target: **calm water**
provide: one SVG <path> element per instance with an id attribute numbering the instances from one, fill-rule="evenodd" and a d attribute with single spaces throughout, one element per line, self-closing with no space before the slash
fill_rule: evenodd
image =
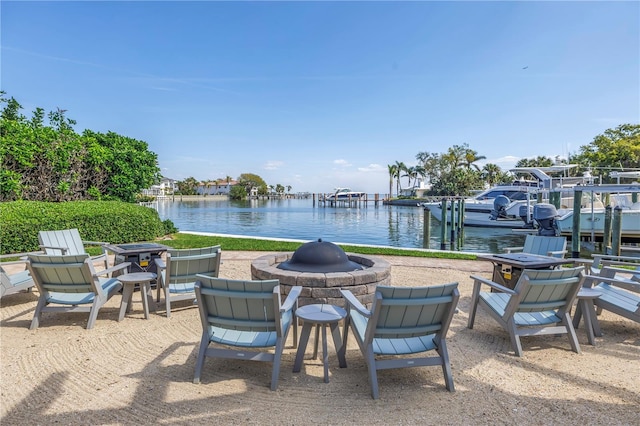
<path id="1" fill-rule="evenodd" d="M 195 231 L 234 235 L 310 240 L 321 238 L 325 241 L 340 243 L 365 244 L 411 248 L 423 248 L 440 249 L 440 223 L 432 218 L 430 244 L 425 244 L 423 236 L 423 209 L 418 207 L 382 206 L 375 207 L 371 202 L 367 207 L 337 207 L 313 206 L 312 199 L 293 199 L 289 200 L 259 200 L 237 201 L 218 200 L 184 201 L 159 201 L 157 207 L 161 219 L 171 219 L 180 231 Z M 465 228 L 462 251 L 497 253 L 502 252 L 505 247 L 522 246 L 525 236 L 513 234 L 509 229 L 485 228 Z M 451 248 L 448 242 L 446 249 Z"/>

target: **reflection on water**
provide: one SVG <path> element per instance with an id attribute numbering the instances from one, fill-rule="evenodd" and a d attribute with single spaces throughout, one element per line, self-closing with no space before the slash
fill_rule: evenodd
<path id="1" fill-rule="evenodd" d="M 326 241 L 345 243 L 378 245 L 399 247 L 440 249 L 440 223 L 436 220 L 431 221 L 431 235 L 429 243 L 425 244 L 423 238 L 423 209 L 418 207 L 383 206 L 351 207 L 337 207 L 313 206 L 311 199 L 299 200 L 256 200 L 238 201 L 216 200 L 181 201 L 158 201 L 157 208 L 161 219 L 170 219 L 181 231 L 196 231 L 249 236 L 311 240 L 321 238 Z M 504 251 L 504 247 L 521 246 L 524 241 L 524 235 L 512 233 L 510 229 L 492 228 L 465 228 L 463 245 L 460 249 L 464 251 L 496 253 Z M 446 250 L 451 247 L 447 241 Z"/>

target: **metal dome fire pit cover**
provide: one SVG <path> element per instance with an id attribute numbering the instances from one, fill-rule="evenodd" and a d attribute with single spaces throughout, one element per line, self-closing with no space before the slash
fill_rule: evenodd
<path id="1" fill-rule="evenodd" d="M 309 242 L 302 245 L 295 251 L 290 259 L 279 264 L 277 268 L 290 271 L 307 272 L 320 272 L 324 273 L 333 272 L 347 272 L 365 269 L 362 265 L 350 260 L 346 254 L 338 245 L 318 239 L 318 241 Z"/>

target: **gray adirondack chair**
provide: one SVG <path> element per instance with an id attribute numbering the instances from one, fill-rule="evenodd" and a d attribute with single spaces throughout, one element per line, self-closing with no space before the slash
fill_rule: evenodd
<path id="1" fill-rule="evenodd" d="M 516 247 L 508 247 L 504 249 L 508 253 L 512 253 L 519 252 L 533 254 L 543 255 L 561 258 L 567 253 L 566 247 L 567 243 L 565 237 L 544 236 L 534 235 L 526 235 L 524 246 Z"/>
<path id="2" fill-rule="evenodd" d="M 31 276 L 27 270 L 20 271 L 10 275 L 1 265 L 5 265 L 23 263 L 26 265 L 26 261 L 16 261 L 14 262 L 3 262 L 0 265 L 0 298 L 22 291 L 31 291 L 31 288 L 35 285 Z"/>
<path id="3" fill-rule="evenodd" d="M 521 336 L 528 336 L 548 334 L 567 334 L 573 351 L 580 353 L 580 348 L 570 314 L 571 307 L 584 280 L 583 266 L 573 268 L 546 270 L 537 270 L 525 269 L 513 290 L 478 276 L 470 276 L 474 281 L 470 312 L 467 326 L 472 330 L 478 305 L 482 306 L 509 334 L 515 354 L 520 357 L 522 356 Z M 480 292 L 482 284 L 489 286 L 494 292 Z"/>
<path id="4" fill-rule="evenodd" d="M 203 330 L 195 368 L 194 383 L 199 383 L 205 357 L 223 358 L 272 362 L 271 390 L 277 389 L 281 358 L 289 330 L 292 324 L 296 329 L 295 312 L 302 287 L 296 286 L 291 289 L 285 301 L 281 302 L 279 280 L 245 281 L 200 276 L 195 288 Z M 273 353 L 266 351 L 270 348 L 275 348 Z M 220 349 L 219 344 L 227 347 Z"/>
<path id="5" fill-rule="evenodd" d="M 210 277 L 217 277 L 220 269 L 221 250 L 220 246 L 213 246 L 203 248 L 178 250 L 174 249 L 166 251 L 166 262 L 159 258 L 154 260 L 160 273 L 157 288 L 157 301 L 160 302 L 160 290 L 164 292 L 167 319 L 171 313 L 171 303 L 186 300 L 195 301 L 195 285 L 198 274 Z"/>
<path id="6" fill-rule="evenodd" d="M 89 317 L 86 328 L 91 329 L 95 322 L 100 308 L 115 294 L 122 288 L 121 282 L 114 278 L 103 278 L 99 275 L 108 275 L 115 271 L 126 269 L 131 263 L 124 262 L 106 270 L 101 270 L 98 274 L 89 255 L 83 254 L 80 255 L 29 255 L 27 262 L 28 269 L 39 291 L 39 297 L 30 329 L 36 329 L 39 325 L 41 314 L 45 312 L 89 312 Z"/>
<path id="7" fill-rule="evenodd" d="M 441 365 L 443 370 L 446 388 L 453 393 L 454 387 L 446 341 L 446 335 L 459 299 L 458 283 L 423 287 L 401 287 L 377 286 L 374 300 L 371 310 L 366 309 L 349 290 L 340 290 L 345 299 L 348 313 L 345 323 L 342 349 L 346 350 L 349 327 L 351 329 L 368 366 L 371 395 L 376 400 L 379 396 L 377 370 L 410 367 Z M 406 355 L 436 351 L 438 355 L 419 357 Z M 393 356 L 393 358 L 380 359 L 381 356 Z"/>
<path id="8" fill-rule="evenodd" d="M 102 254 L 92 257 L 92 261 L 100 261 L 104 263 L 104 269 L 109 268 L 108 253 L 106 248 L 107 242 L 89 241 L 83 241 L 77 228 L 47 231 L 39 231 L 38 236 L 40 247 L 48 255 L 73 255 L 86 254 L 86 245 L 91 245 L 100 246 L 102 250 Z"/>
<path id="9" fill-rule="evenodd" d="M 606 310 L 634 321 L 640 323 L 640 285 L 637 270 L 630 270 L 622 268 L 610 266 L 605 266 L 600 270 L 598 275 L 590 275 L 586 276 L 585 285 L 599 291 L 601 294 L 598 298 L 594 299 L 594 305 L 600 310 Z M 596 320 L 594 323 L 595 335 L 601 336 L 600 328 Z"/>

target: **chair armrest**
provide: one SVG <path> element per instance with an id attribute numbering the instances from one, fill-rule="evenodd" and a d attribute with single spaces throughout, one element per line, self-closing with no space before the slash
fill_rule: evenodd
<path id="1" fill-rule="evenodd" d="M 97 245 L 101 246 L 106 245 L 111 243 L 107 242 L 93 241 L 88 241 L 84 240 L 82 241 L 83 245 Z"/>
<path id="2" fill-rule="evenodd" d="M 280 308 L 280 313 L 286 312 L 292 309 L 297 300 L 300 295 L 302 290 L 302 286 L 295 286 L 291 288 L 291 289 L 286 299 Z"/>
<path id="3" fill-rule="evenodd" d="M 492 281 L 488 279 L 479 276 L 473 275 L 471 275 L 471 277 L 474 281 L 474 286 L 477 283 L 485 284 L 492 288 L 504 293 L 505 293 L 512 295 L 518 294 L 513 290 Z"/>
<path id="4" fill-rule="evenodd" d="M 45 249 L 54 249 L 61 250 L 64 256 L 69 249 L 67 247 L 51 246 L 43 245 L 39 245 L 40 248 Z"/>
<path id="5" fill-rule="evenodd" d="M 557 251 L 550 251 L 546 253 L 550 256 L 557 255 L 563 255 L 567 253 L 567 250 L 559 250 Z"/>
<path id="6" fill-rule="evenodd" d="M 96 273 L 96 275 L 107 275 L 113 272 L 118 271 L 122 269 L 128 268 L 131 264 L 131 262 L 124 262 L 117 265 L 111 267 L 104 270 L 101 270 Z"/>
<path id="7" fill-rule="evenodd" d="M 155 258 L 154 260 L 156 265 L 158 269 L 166 269 L 166 265 L 163 259 L 159 258 Z"/>
<path id="8" fill-rule="evenodd" d="M 508 247 L 504 248 L 504 249 L 506 253 L 510 253 L 514 252 L 523 251 L 524 247 L 525 246 L 521 246 L 517 247 Z"/>
<path id="9" fill-rule="evenodd" d="M 620 279 L 605 277 L 588 275 L 584 277 L 586 278 L 585 284 L 588 284 L 589 286 L 594 283 L 600 283 L 604 282 L 636 293 L 640 293 L 640 283 L 639 283 L 625 279 L 624 280 Z"/>
<path id="10" fill-rule="evenodd" d="M 343 297 L 350 306 L 351 309 L 354 309 L 361 314 L 366 317 L 371 317 L 371 312 L 363 306 L 359 300 L 348 290 L 340 290 Z"/>
<path id="11" fill-rule="evenodd" d="M 40 255 L 45 253 L 43 251 L 39 251 L 37 252 L 33 252 L 15 253 L 0 255 L 0 259 L 15 258 L 20 258 L 17 260 L 12 261 L 0 262 L 4 265 L 9 265 L 13 264 L 26 263 L 27 259 L 27 256 L 31 254 L 38 254 Z"/>

